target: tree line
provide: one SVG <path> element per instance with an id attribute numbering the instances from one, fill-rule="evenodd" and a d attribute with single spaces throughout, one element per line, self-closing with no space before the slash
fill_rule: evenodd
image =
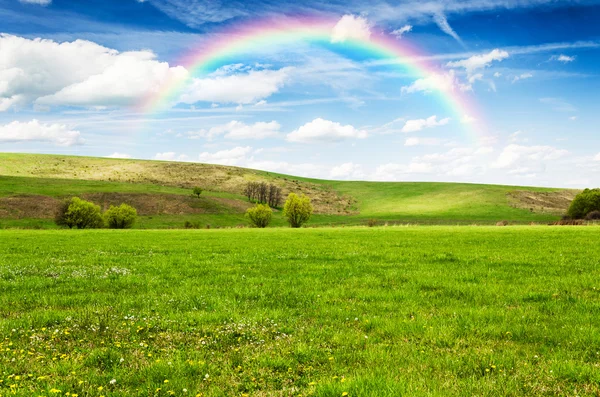
<path id="1" fill-rule="evenodd" d="M 253 201 L 259 204 L 266 204 L 272 208 L 276 208 L 280 206 L 282 199 L 282 192 L 281 188 L 273 184 L 268 184 L 264 182 L 251 182 L 246 185 L 244 192 L 249 201 Z"/>

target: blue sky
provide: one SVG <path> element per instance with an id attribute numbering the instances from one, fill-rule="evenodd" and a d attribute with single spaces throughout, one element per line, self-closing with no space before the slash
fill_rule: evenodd
<path id="1" fill-rule="evenodd" d="M 67 154 L 218 163 L 328 179 L 477 182 L 578 188 L 600 186 L 600 28 L 600 1 L 500 0 L 388 1 L 296 1 L 120 0 L 0 0 L 0 151 Z M 258 51 L 237 52 L 213 69 L 193 76 L 179 60 L 193 49 L 200 52 L 214 40 L 222 40 L 230 29 L 257 22 L 323 17 L 342 35 L 342 40 L 396 32 L 398 43 L 409 43 L 425 56 L 435 75 L 423 76 L 386 59 L 338 45 L 299 39 L 287 45 L 266 45 Z M 139 104 L 169 80 L 186 75 L 190 81 L 163 111 L 149 114 L 139 110 Z M 460 92 L 480 109 L 476 115 L 456 114 L 440 99 L 450 91 Z M 473 139 L 472 130 L 481 130 L 479 139 Z M 478 119 L 467 124 L 467 116 Z"/>

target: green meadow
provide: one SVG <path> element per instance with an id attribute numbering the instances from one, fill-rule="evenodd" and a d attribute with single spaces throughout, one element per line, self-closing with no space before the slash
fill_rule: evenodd
<path id="1" fill-rule="evenodd" d="M 398 226 L 369 228 L 263 229 L 176 231 L 50 230 L 44 231 L 0 230 L 0 396 L 420 396 L 466 396 L 596 395 L 600 394 L 600 228 L 535 226 L 495 227 Z"/>
<path id="2" fill-rule="evenodd" d="M 203 164 L 48 155 L 0 153 L 0 228 L 54 228 L 53 217 L 60 200 L 74 196 L 79 196 L 98 204 L 105 209 L 110 205 L 118 205 L 124 202 L 137 208 L 140 216 L 135 228 L 146 229 L 181 228 L 187 220 L 204 228 L 240 227 L 249 225 L 243 214 L 251 205 L 243 192 L 248 182 L 262 181 L 275 184 L 282 189 L 284 196 L 291 192 L 309 195 L 316 211 L 309 225 L 316 226 L 364 225 L 375 221 L 381 224 L 464 225 L 492 225 L 502 220 L 513 224 L 548 223 L 558 220 L 566 211 L 577 190 L 459 183 L 330 181 L 303 178 L 242 168 Z M 272 226 L 285 226 L 286 222 L 279 209 L 275 209 Z M 202 187 L 204 191 L 199 199 L 194 200 L 191 193 L 194 186 Z"/>

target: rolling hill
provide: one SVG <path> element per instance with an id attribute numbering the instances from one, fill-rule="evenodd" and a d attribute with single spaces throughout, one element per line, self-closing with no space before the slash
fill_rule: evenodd
<path id="1" fill-rule="evenodd" d="M 56 207 L 62 199 L 76 195 L 95 202 L 105 208 L 112 204 L 128 203 L 136 207 L 140 215 L 137 228 L 180 228 L 186 220 L 206 227 L 231 227 L 247 224 L 243 214 L 251 204 L 243 195 L 244 186 L 251 181 L 264 181 L 279 185 L 285 194 L 293 192 L 309 195 L 316 207 L 312 225 L 341 225 L 364 224 L 369 219 L 392 223 L 445 224 L 492 224 L 500 220 L 507 220 L 512 223 L 547 222 L 557 219 L 566 209 L 577 191 L 560 189 L 455 183 L 379 182 L 330 181 L 297 177 L 236 167 L 193 163 L 186 163 L 49 155 L 0 153 L 0 227 L 22 227 L 45 228 L 53 227 L 53 215 Z M 205 191 L 199 199 L 190 195 L 193 186 L 201 186 Z M 282 227 L 285 223 L 280 211 L 276 211 L 273 225 Z"/>

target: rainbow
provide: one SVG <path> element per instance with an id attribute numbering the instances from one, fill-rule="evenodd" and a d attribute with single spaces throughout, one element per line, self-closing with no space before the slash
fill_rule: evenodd
<path id="1" fill-rule="evenodd" d="M 332 30 L 337 21 L 303 17 L 301 18 L 287 18 L 279 21 L 263 20 L 231 27 L 214 35 L 210 43 L 189 52 L 176 63 L 186 68 L 188 72 L 185 78 L 173 78 L 165 83 L 162 87 L 144 99 L 138 108 L 142 113 L 153 114 L 169 108 L 171 104 L 175 103 L 178 96 L 194 77 L 207 75 L 227 63 L 235 63 L 241 54 L 281 45 L 292 45 L 296 43 L 306 42 L 325 45 L 333 49 L 337 48 L 374 59 L 390 59 L 402 66 L 409 72 L 423 78 L 438 76 L 443 72 L 426 61 L 426 55 L 418 51 L 405 39 L 400 39 L 381 32 L 372 33 L 368 39 L 350 39 L 336 44 L 331 42 Z M 455 88 L 437 91 L 441 100 L 458 121 L 463 122 L 466 130 L 477 143 L 485 137 L 481 114 L 467 93 Z"/>

